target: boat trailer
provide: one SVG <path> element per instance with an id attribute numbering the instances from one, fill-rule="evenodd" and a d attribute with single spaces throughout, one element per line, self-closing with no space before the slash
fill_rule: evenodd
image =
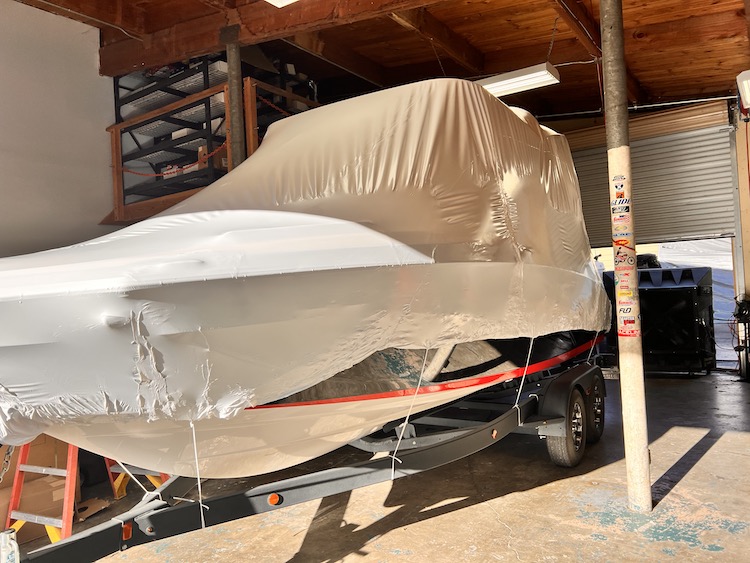
<path id="1" fill-rule="evenodd" d="M 194 478 L 173 477 L 127 512 L 63 540 L 28 553 L 20 560 L 43 562 L 72 561 L 93 561 L 130 547 L 238 519 L 404 477 L 441 466 L 468 456 L 490 446 L 511 433 L 534 434 L 546 439 L 549 454 L 554 463 L 568 468 L 577 465 L 583 457 L 586 444 L 598 441 L 603 432 L 605 385 L 600 368 L 587 362 L 554 372 L 548 371 L 528 376 L 522 389 L 518 379 L 503 383 L 446 405 L 389 424 L 377 433 L 353 442 L 352 446 L 373 453 L 390 452 L 365 462 L 320 471 L 256 486 L 242 492 L 202 500 L 202 508 L 198 501 L 186 502 L 184 498 L 197 484 Z"/>

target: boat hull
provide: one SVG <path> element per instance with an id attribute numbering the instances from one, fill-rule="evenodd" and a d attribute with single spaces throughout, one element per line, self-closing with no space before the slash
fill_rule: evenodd
<path id="1" fill-rule="evenodd" d="M 345 396 L 305 401 L 299 399 L 316 396 L 315 390 L 305 390 L 289 402 L 246 409 L 230 420 L 206 419 L 194 423 L 196 440 L 194 445 L 191 425 L 188 421 L 129 419 L 120 421 L 111 417 L 94 418 L 86 424 L 65 424 L 52 426 L 48 431 L 50 435 L 119 461 L 165 473 L 193 477 L 197 476 L 195 460 L 197 455 L 201 477 L 218 478 L 233 478 L 267 473 L 289 467 L 323 455 L 382 428 L 386 423 L 451 402 L 496 384 L 524 376 L 524 366 L 508 360 L 476 376 L 437 383 L 424 382 L 418 387 L 397 389 L 364 395 Z M 450 368 L 464 368 L 468 363 L 489 359 L 486 343 L 468 343 L 458 347 L 451 360 Z M 526 370 L 529 374 L 550 368 L 591 350 L 594 341 L 589 341 L 554 356 L 538 359 Z M 409 362 L 410 380 L 418 377 L 423 351 L 413 351 Z M 362 369 L 354 366 L 351 376 L 362 375 Z"/>
<path id="2" fill-rule="evenodd" d="M 603 328 L 590 303 L 601 296 L 596 282 L 574 272 L 543 266 L 502 263 L 451 263 L 314 272 L 188 283 L 134 290 L 124 294 L 97 294 L 44 298 L 0 303 L 0 317 L 20 319 L 11 337 L 23 343 L 4 347 L 1 369 L 6 406 L 4 441 L 22 443 L 55 423 L 90 419 L 98 415 L 139 418 L 154 422 L 165 418 L 181 421 L 231 418 L 246 407 L 270 403 L 320 382 L 388 347 L 427 348 L 493 338 L 513 338 L 520 334 L 531 336 L 583 327 L 595 331 Z M 546 290 L 553 279 L 557 291 Z"/>

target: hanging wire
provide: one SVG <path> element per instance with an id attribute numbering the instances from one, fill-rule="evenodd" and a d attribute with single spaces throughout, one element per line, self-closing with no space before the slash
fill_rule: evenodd
<path id="1" fill-rule="evenodd" d="M 444 77 L 447 77 L 447 75 L 444 68 L 441 60 L 439 56 L 435 47 L 433 39 L 431 37 L 430 42 L 431 46 L 439 64 Z"/>
<path id="2" fill-rule="evenodd" d="M 556 16 L 554 23 L 549 46 L 547 54 L 546 61 L 549 62 L 553 47 L 556 33 L 558 28 L 557 27 L 559 16 Z"/>
<path id="3" fill-rule="evenodd" d="M 598 59 L 597 57 L 593 57 L 589 60 L 577 61 L 573 61 L 560 63 L 553 65 L 556 67 L 561 67 L 575 65 L 584 65 L 593 64 L 597 63 Z"/>
<path id="4" fill-rule="evenodd" d="M 597 57 L 596 60 L 597 77 L 599 86 L 600 100 L 601 105 L 600 107 L 602 111 L 604 107 L 604 95 L 603 91 L 602 78 L 601 59 Z"/>

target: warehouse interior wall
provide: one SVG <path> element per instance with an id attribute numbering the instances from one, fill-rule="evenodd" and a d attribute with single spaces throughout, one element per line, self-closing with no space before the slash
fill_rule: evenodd
<path id="1" fill-rule="evenodd" d="M 99 221 L 112 209 L 112 189 L 110 140 L 105 128 L 114 121 L 112 79 L 98 75 L 98 29 L 9 0 L 0 1 L 0 257 L 32 252 L 79 242 L 110 232 L 113 228 L 98 226 Z"/>

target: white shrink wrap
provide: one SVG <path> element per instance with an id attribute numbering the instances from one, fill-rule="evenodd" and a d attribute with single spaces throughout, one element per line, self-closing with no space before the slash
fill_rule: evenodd
<path id="1" fill-rule="evenodd" d="M 80 245 L 0 260 L 0 442 L 18 444 L 46 431 L 113 458 L 124 452 L 141 466 L 151 458 L 131 453 L 139 447 L 128 437 L 128 422 L 142 430 L 146 422 L 168 444 L 179 428 L 181 446 L 154 452 L 152 468 L 174 473 L 176 459 L 193 459 L 188 424 L 211 420 L 212 436 L 198 447 L 201 461 L 217 454 L 223 419 L 237 430 L 239 414 L 310 387 L 386 348 L 429 348 L 479 340 L 537 336 L 572 329 L 603 331 L 609 326 L 609 304 L 592 261 L 582 213 L 577 179 L 565 138 L 538 124 L 530 114 L 504 105 L 480 87 L 467 81 L 440 79 L 399 87 L 309 111 L 273 124 L 258 151 L 236 169 L 191 198 L 156 217 Z M 87 440 L 98 424 L 117 425 L 117 439 Z"/>

